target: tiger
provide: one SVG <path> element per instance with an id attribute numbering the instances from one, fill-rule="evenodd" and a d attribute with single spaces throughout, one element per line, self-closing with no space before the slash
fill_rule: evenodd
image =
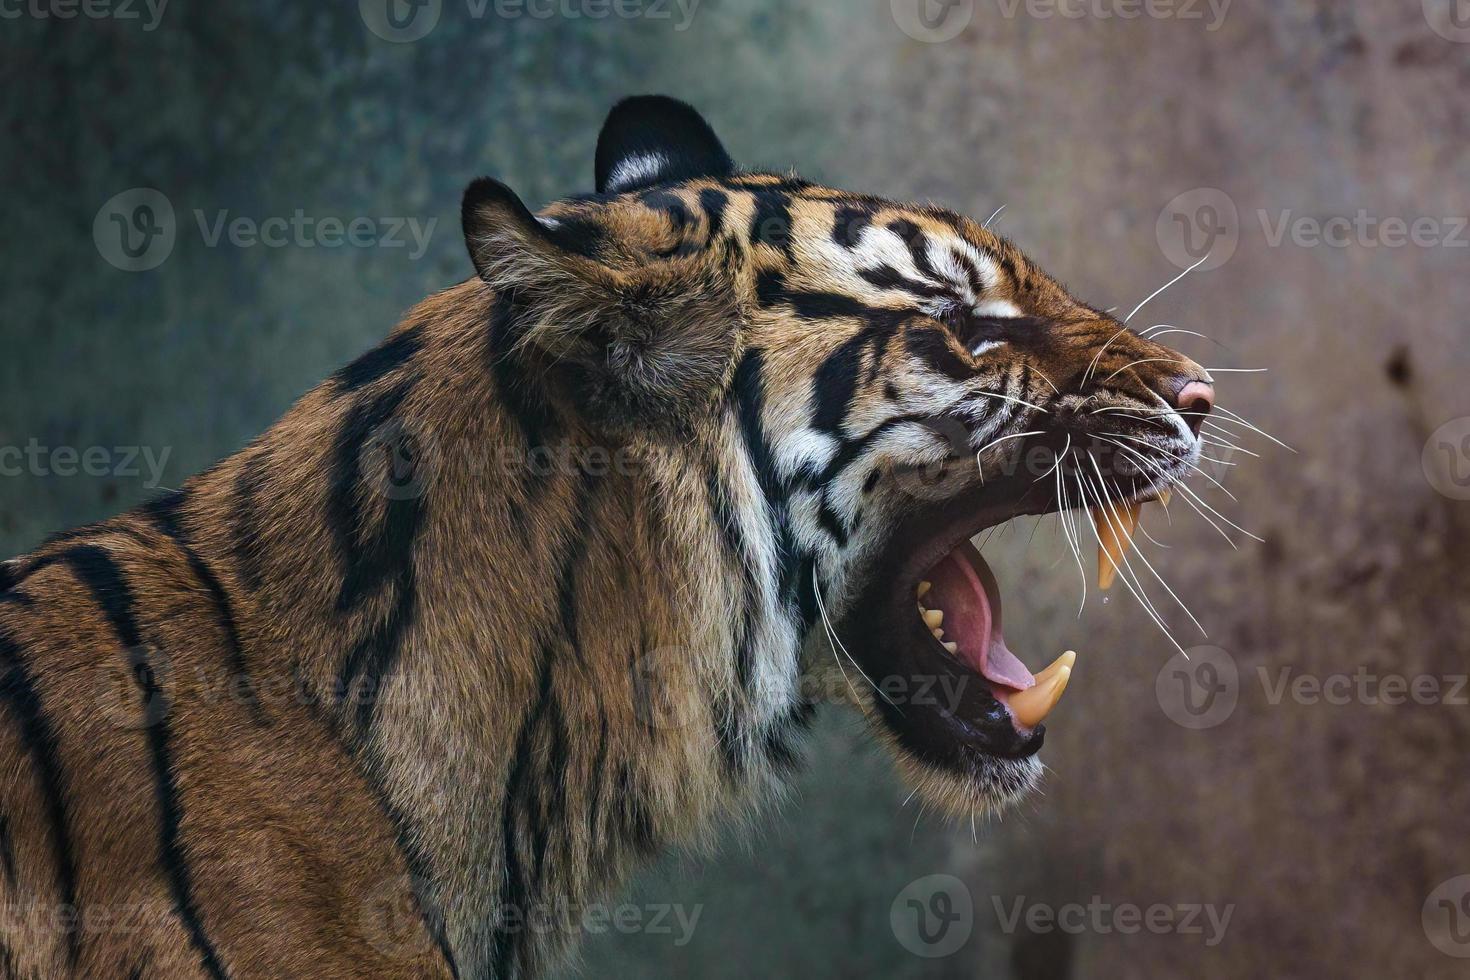
<path id="1" fill-rule="evenodd" d="M 667 96 L 635 96 L 614 105 L 596 141 L 594 190 L 532 210 L 503 182 L 478 178 L 463 195 L 461 224 L 475 274 L 414 306 L 382 342 L 326 379 L 244 449 L 136 509 L 56 536 L 0 566 L 0 884 L 0 964 L 6 977 L 535 977 L 572 957 L 578 930 L 560 920 L 611 893 L 639 866 L 776 800 L 804 763 L 804 739 L 826 691 L 843 691 L 922 799 L 958 814 L 1004 809 L 1038 786 L 1045 724 L 1073 661 L 1034 674 L 1004 644 L 999 586 L 972 539 L 1022 514 L 1123 512 L 1171 492 L 1197 460 L 1214 384 L 1203 367 L 1078 299 L 997 233 L 953 211 L 825 187 L 789 173 L 741 170 L 697 110 Z M 1108 458 L 1095 438 L 1106 432 L 1130 438 Z M 912 697 L 924 681 L 954 697 Z"/>

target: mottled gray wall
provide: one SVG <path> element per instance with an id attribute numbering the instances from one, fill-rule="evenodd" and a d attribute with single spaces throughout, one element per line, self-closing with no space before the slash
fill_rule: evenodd
<path id="1" fill-rule="evenodd" d="M 455 225 L 460 189 L 474 174 L 497 174 L 535 202 L 588 187 L 596 125 L 618 95 L 663 90 L 699 104 L 741 160 L 900 198 L 932 199 L 982 217 L 1007 204 L 1000 228 L 1091 301 L 1128 307 L 1176 273 L 1182 239 L 1167 206 L 1215 231 L 1218 264 L 1173 288 L 1143 318 L 1211 335 L 1172 338 L 1211 367 L 1270 367 L 1270 374 L 1221 374 L 1221 400 L 1301 450 L 1294 456 L 1258 438 L 1220 474 L 1240 502 L 1210 490 L 1204 497 L 1266 540 L 1232 547 L 1178 501 L 1153 559 L 1211 632 L 1203 641 L 1176 609 L 1170 619 L 1184 645 L 1213 644 L 1227 698 L 1187 729 L 1169 644 L 1125 592 L 1076 616 L 1078 577 L 1049 523 L 1000 536 L 989 547 L 1007 590 L 1011 643 L 1035 665 L 1074 645 L 1082 660 L 1047 741 L 1048 795 L 975 830 L 918 814 L 851 713 L 827 709 L 793 800 L 710 856 L 673 857 L 640 878 L 627 901 L 701 910 L 691 942 L 648 931 L 592 937 L 584 950 L 591 975 L 1015 976 L 1463 976 L 1456 935 L 1434 889 L 1470 871 L 1469 706 L 1388 704 L 1353 687 L 1342 705 L 1274 691 L 1282 675 L 1452 678 L 1467 671 L 1469 504 L 1434 491 L 1420 458 L 1428 440 L 1435 478 L 1454 492 L 1470 425 L 1430 434 L 1470 411 L 1470 251 L 1454 217 L 1469 214 L 1470 34 L 1466 0 L 1235 0 L 1219 19 L 1202 0 L 1153 0 L 1154 15 L 1124 20 L 1130 0 L 1062 0 L 1082 18 L 1060 17 L 1051 1 L 960 0 L 944 24 L 958 35 L 933 44 L 886 0 L 816 4 L 703 0 L 691 20 L 643 18 L 469 16 L 470 0 L 443 0 L 439 23 L 420 41 L 390 44 L 367 29 L 357 3 L 171 1 L 160 20 L 0 18 L 4 262 L 0 264 L 0 446 L 102 447 L 169 449 L 161 483 L 170 486 L 246 442 L 326 372 L 372 344 L 410 303 L 470 272 Z M 0 479 L 0 553 L 23 551 L 49 530 L 106 515 L 149 494 L 147 473 L 62 477 L 30 466 Z M 293 215 L 403 217 L 437 222 L 426 248 L 209 246 L 194 217 Z M 935 872 L 961 877 L 974 904 L 969 940 L 948 958 L 919 958 L 896 939 L 889 908 L 906 884 Z M 1065 930 L 1003 925 L 1012 910 L 1093 902 L 1115 906 L 1201 903 L 1234 908 L 1222 942 L 1179 930 L 1122 934 L 1116 913 Z M 93 221 L 111 197 L 136 186 L 161 190 L 175 212 L 173 251 L 152 271 L 119 271 Z M 1339 246 L 1311 243 L 1309 225 L 1272 242 L 1278 222 L 1359 215 L 1369 218 Z M 1423 219 L 1419 243 L 1388 248 L 1380 221 Z"/>

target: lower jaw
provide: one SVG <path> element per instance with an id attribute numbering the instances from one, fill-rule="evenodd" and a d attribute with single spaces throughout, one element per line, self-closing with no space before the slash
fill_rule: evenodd
<path id="1" fill-rule="evenodd" d="M 1045 725 L 1019 730 L 1004 702 L 1010 693 L 946 654 L 915 613 L 914 596 L 923 575 L 954 548 L 982 531 L 1019 516 L 1054 511 L 1052 500 L 1038 496 L 1028 502 L 1024 494 L 997 481 L 990 486 L 947 503 L 896 534 L 889 551 L 876 562 L 872 576 L 837 629 L 852 656 L 880 690 L 902 693 L 902 697 L 873 696 L 873 705 L 885 727 L 905 751 L 918 760 L 962 778 L 972 778 L 985 763 L 1032 759 L 1045 742 Z M 927 542 L 914 551 L 901 551 L 903 542 Z M 926 691 L 930 704 L 914 703 Z"/>

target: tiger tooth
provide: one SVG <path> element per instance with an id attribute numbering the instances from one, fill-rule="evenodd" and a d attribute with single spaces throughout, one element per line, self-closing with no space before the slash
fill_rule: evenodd
<path id="1" fill-rule="evenodd" d="M 1076 651 L 1066 651 L 1042 671 L 1035 675 L 1036 684 L 1040 685 L 1048 680 L 1063 667 L 1072 668 L 1076 660 Z"/>
<path id="2" fill-rule="evenodd" d="M 928 581 L 921 581 L 918 587 L 917 596 L 920 600 L 926 595 L 932 586 L 932 583 Z"/>
<path id="3" fill-rule="evenodd" d="M 1141 505 L 1132 501 L 1119 504 L 1111 508 L 1093 508 L 1093 516 L 1099 540 L 1098 559 L 1098 584 L 1100 589 L 1105 591 L 1110 588 L 1129 547 L 1138 524 Z"/>
<path id="4" fill-rule="evenodd" d="M 942 643 L 942 645 L 946 651 L 952 655 L 956 654 L 958 647 L 957 642 L 950 641 Z"/>
<path id="5" fill-rule="evenodd" d="M 1060 661 L 1044 672 L 1048 675 L 1031 688 L 1010 694 L 1007 701 L 1011 714 L 1017 723 L 1027 729 L 1033 728 L 1044 720 L 1055 706 L 1068 684 L 1072 668 Z"/>
<path id="6" fill-rule="evenodd" d="M 931 629 L 941 626 L 943 621 L 944 615 L 943 610 L 937 609 L 929 609 L 924 611 L 922 615 L 925 623 Z"/>
<path id="7" fill-rule="evenodd" d="M 935 628 L 931 630 L 932 635 L 937 639 L 942 640 L 944 635 L 944 630 L 940 628 Z"/>
<path id="8" fill-rule="evenodd" d="M 1164 488 L 1158 495 L 1158 500 L 1163 506 L 1167 507 L 1171 501 L 1173 493 L 1173 488 Z"/>

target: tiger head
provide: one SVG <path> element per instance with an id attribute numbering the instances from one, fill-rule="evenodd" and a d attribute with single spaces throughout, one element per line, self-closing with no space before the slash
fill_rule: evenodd
<path id="1" fill-rule="evenodd" d="M 653 441 L 710 477 L 714 533 L 734 542 L 764 624 L 742 626 L 756 647 L 731 675 L 753 688 L 754 724 L 771 724 L 801 698 L 802 679 L 843 672 L 867 717 L 929 799 L 958 808 L 1001 806 L 1025 793 L 1039 779 L 1044 718 L 1068 681 L 1070 656 L 1035 674 L 1005 644 L 997 579 L 970 539 L 1017 516 L 1061 512 L 1068 539 L 1125 540 L 1140 503 L 1165 495 L 1200 459 L 1200 423 L 1214 403 L 1211 379 L 1199 364 L 1128 329 L 1118 318 L 1076 299 L 1012 245 L 972 219 L 948 211 L 841 191 L 784 175 L 739 171 L 705 120 L 685 104 L 661 97 L 639 97 L 615 107 L 596 148 L 596 193 L 559 201 L 534 214 L 503 184 L 482 178 L 464 196 L 464 230 L 479 276 L 520 309 L 500 347 L 610 439 Z"/>

